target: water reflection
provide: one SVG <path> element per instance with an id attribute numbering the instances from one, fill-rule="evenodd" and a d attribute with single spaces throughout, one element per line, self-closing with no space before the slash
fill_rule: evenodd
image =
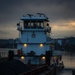
<path id="1" fill-rule="evenodd" d="M 56 75 L 72 75 L 72 69 L 75 69 L 75 52 L 69 51 L 63 51 L 62 59 L 64 63 L 65 68 Z"/>
<path id="2" fill-rule="evenodd" d="M 72 70 L 70 69 L 65 68 L 66 69 L 62 70 L 59 74 L 56 75 L 72 75 Z"/>
<path id="3" fill-rule="evenodd" d="M 75 69 L 75 52 L 67 51 L 63 51 L 63 54 L 62 59 L 64 63 L 65 67 L 65 68 L 74 69 Z"/>

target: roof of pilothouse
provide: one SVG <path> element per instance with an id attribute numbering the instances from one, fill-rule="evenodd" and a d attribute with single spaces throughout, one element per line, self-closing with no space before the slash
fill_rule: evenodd
<path id="1" fill-rule="evenodd" d="M 21 20 L 28 21 L 48 21 L 48 18 L 43 14 L 44 15 L 40 14 L 38 16 L 34 16 L 30 14 L 27 14 L 27 16 L 24 16 L 24 14 L 21 18 Z"/>

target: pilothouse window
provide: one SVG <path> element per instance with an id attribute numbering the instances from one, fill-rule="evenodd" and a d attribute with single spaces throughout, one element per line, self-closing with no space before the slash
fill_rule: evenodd
<path id="1" fill-rule="evenodd" d="M 33 22 L 31 22 L 31 28 L 33 28 Z"/>
<path id="2" fill-rule="evenodd" d="M 37 22 L 33 21 L 29 22 L 30 21 L 24 21 L 24 29 L 27 28 L 35 28 L 39 29 L 44 28 L 44 22 Z"/>
<path id="3" fill-rule="evenodd" d="M 24 28 L 30 28 L 31 24 L 30 22 L 26 21 L 24 21 Z"/>
<path id="4" fill-rule="evenodd" d="M 43 28 L 44 24 L 43 26 L 43 22 L 39 22 L 38 24 L 38 28 Z"/>
<path id="5" fill-rule="evenodd" d="M 28 22 L 26 21 L 24 21 L 24 28 L 27 28 L 28 26 Z"/>
<path id="6" fill-rule="evenodd" d="M 28 23 L 28 27 L 29 29 L 31 25 L 29 21 Z"/>

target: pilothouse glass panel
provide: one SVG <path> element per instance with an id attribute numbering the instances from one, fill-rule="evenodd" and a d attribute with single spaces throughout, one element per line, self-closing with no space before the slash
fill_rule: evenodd
<path id="1" fill-rule="evenodd" d="M 24 28 L 28 28 L 28 21 L 24 21 Z"/>
<path id="2" fill-rule="evenodd" d="M 34 28 L 40 29 L 44 28 L 44 22 L 40 21 L 24 21 L 24 29 L 32 28 L 36 29 Z"/>
<path id="3" fill-rule="evenodd" d="M 43 22 L 38 22 L 38 28 L 43 28 L 44 27 Z"/>

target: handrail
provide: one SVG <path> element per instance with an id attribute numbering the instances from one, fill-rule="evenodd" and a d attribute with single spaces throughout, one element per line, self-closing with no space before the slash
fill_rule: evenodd
<path id="1" fill-rule="evenodd" d="M 30 71 L 25 72 L 19 75 L 35 75 L 40 74 L 45 71 L 48 70 L 48 65 L 46 65 L 32 70 Z"/>

